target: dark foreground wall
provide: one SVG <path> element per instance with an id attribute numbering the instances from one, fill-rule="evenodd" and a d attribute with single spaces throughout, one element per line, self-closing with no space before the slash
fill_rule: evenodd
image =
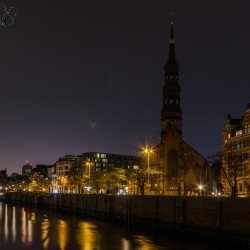
<path id="1" fill-rule="evenodd" d="M 106 195 L 91 195 L 63 194 L 37 195 L 25 193 L 9 193 L 5 195 L 6 202 L 16 202 L 23 203 L 27 205 L 34 205 L 39 208 L 54 209 L 65 209 L 109 220 L 121 222 L 131 226 L 136 225 L 142 225 L 162 232 L 166 229 L 181 231 L 187 231 L 194 234 L 202 234 L 213 237 L 221 237 L 233 239 L 239 239 L 250 244 L 250 198 L 234 198 L 192 197 L 152 196 L 128 196 Z"/>

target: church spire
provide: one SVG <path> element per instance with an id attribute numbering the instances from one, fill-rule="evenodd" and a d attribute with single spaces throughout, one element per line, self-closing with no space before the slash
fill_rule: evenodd
<path id="1" fill-rule="evenodd" d="M 178 71 L 178 66 L 179 68 L 177 61 L 176 63 L 175 52 L 175 47 L 174 34 L 173 21 L 171 21 L 171 30 L 169 44 L 169 51 L 168 60 L 165 66 L 165 71 L 168 67 L 172 66 L 170 67 L 176 67 Z"/>
<path id="2" fill-rule="evenodd" d="M 168 63 L 176 63 L 175 54 L 175 47 L 174 36 L 173 25 L 173 21 L 171 21 L 171 31 L 169 45 L 169 52 Z"/>
<path id="3" fill-rule="evenodd" d="M 162 138 L 167 134 L 170 129 L 177 131 L 181 136 L 182 132 L 182 111 L 180 105 L 180 97 L 179 74 L 179 66 L 176 61 L 175 54 L 175 45 L 174 36 L 173 21 L 171 21 L 171 27 L 169 45 L 169 53 L 167 62 L 165 66 L 165 83 L 163 89 L 163 107 L 161 113 L 161 132 Z"/>

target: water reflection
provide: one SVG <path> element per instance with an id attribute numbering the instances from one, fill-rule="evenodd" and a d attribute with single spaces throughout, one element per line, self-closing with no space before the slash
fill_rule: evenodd
<path id="1" fill-rule="evenodd" d="M 122 238 L 122 249 L 127 250 L 131 249 L 131 245 L 129 240 L 125 238 Z"/>
<path id="2" fill-rule="evenodd" d="M 47 215 L 44 215 L 42 219 L 41 226 L 41 241 L 42 239 L 44 249 L 46 249 L 47 250 L 49 245 L 50 239 L 49 235 L 50 223 L 49 218 L 48 220 Z"/>
<path id="3" fill-rule="evenodd" d="M 136 248 L 136 249 L 141 250 L 154 250 L 155 244 L 150 238 L 143 236 L 138 235 L 134 237 L 134 245 L 138 246 Z"/>
<path id="4" fill-rule="evenodd" d="M 9 231 L 8 230 L 8 207 L 9 206 L 5 205 L 5 209 L 4 220 L 4 238 L 6 242 L 8 239 L 8 235 Z"/>
<path id="5" fill-rule="evenodd" d="M 12 212 L 13 210 L 12 221 L 12 242 L 15 243 L 16 239 L 16 209 L 14 206 L 13 208 Z"/>
<path id="6" fill-rule="evenodd" d="M 128 233 L 125 228 L 120 227 L 116 225 L 82 219 L 76 217 L 63 214 L 60 215 L 51 211 L 42 211 L 34 209 L 29 209 L 0 203 L 0 232 L 1 250 L 23 249 L 30 250 L 91 250 L 95 249 L 100 250 L 154 250 L 167 249 L 171 250 L 182 249 L 190 250 L 199 249 L 214 249 L 210 247 L 186 242 L 184 247 L 183 242 L 174 240 L 170 238 L 166 239 L 156 239 L 152 237 L 138 233 Z"/>
<path id="7" fill-rule="evenodd" d="M 58 241 L 59 249 L 61 250 L 65 250 L 66 248 L 66 246 L 68 242 L 68 238 L 69 230 L 67 222 L 62 220 L 58 220 Z"/>
<path id="8" fill-rule="evenodd" d="M 29 211 L 26 209 L 22 208 L 22 214 L 21 219 L 22 217 L 21 223 L 21 227 L 20 225 L 21 231 L 21 241 L 26 245 L 30 245 L 30 244 L 32 241 L 32 232 L 33 234 L 32 227 L 32 221 L 34 221 L 34 214 L 29 214 Z"/>
<path id="9" fill-rule="evenodd" d="M 97 227 L 93 224 L 89 222 L 79 222 L 78 225 L 78 227 L 76 231 L 76 237 L 77 243 L 78 243 L 81 250 L 89 250 L 93 249 L 93 246 L 98 245 L 98 234 Z"/>

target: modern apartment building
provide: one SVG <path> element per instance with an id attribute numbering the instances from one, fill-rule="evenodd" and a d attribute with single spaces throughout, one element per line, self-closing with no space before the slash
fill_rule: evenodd
<path id="1" fill-rule="evenodd" d="M 88 167 L 87 165 L 90 164 L 91 168 L 91 171 L 107 171 L 113 168 L 121 168 L 125 169 L 134 168 L 139 166 L 141 161 L 141 158 L 137 156 L 127 155 L 116 154 L 100 152 L 87 152 L 77 156 L 79 160 L 80 164 L 81 162 L 83 166 Z"/>
<path id="2" fill-rule="evenodd" d="M 76 170 L 83 169 L 89 177 L 92 176 L 93 172 L 99 171 L 103 171 L 103 172 L 111 170 L 113 168 L 121 168 L 125 169 L 134 168 L 139 168 L 140 162 L 141 162 L 141 158 L 137 156 L 116 154 L 100 152 L 87 152 L 77 156 L 71 155 L 67 155 L 63 157 L 60 157 L 58 161 L 56 161 L 56 168 L 55 175 L 52 176 L 52 188 L 53 192 L 62 192 L 64 193 L 71 192 L 69 183 L 69 179 L 70 171 Z"/>

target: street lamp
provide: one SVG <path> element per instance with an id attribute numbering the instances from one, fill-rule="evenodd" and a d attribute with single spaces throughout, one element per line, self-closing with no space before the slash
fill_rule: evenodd
<path id="1" fill-rule="evenodd" d="M 152 148 L 145 147 L 147 148 L 144 149 L 144 153 L 147 154 L 147 163 L 148 177 L 148 187 L 149 185 L 149 177 L 150 163 L 150 153 L 154 152 L 153 151 Z"/>
<path id="2" fill-rule="evenodd" d="M 86 164 L 88 167 L 88 173 L 89 183 L 87 189 L 89 192 L 91 188 L 90 185 L 91 169 L 91 162 L 86 162 Z"/>
<path id="3" fill-rule="evenodd" d="M 88 176 L 90 180 L 90 172 L 91 164 L 92 163 L 88 162 L 86 164 L 88 167 Z"/>
<path id="4" fill-rule="evenodd" d="M 199 193 L 201 197 L 201 193 L 203 189 L 203 185 L 201 184 L 199 186 L 198 184 Z"/>

